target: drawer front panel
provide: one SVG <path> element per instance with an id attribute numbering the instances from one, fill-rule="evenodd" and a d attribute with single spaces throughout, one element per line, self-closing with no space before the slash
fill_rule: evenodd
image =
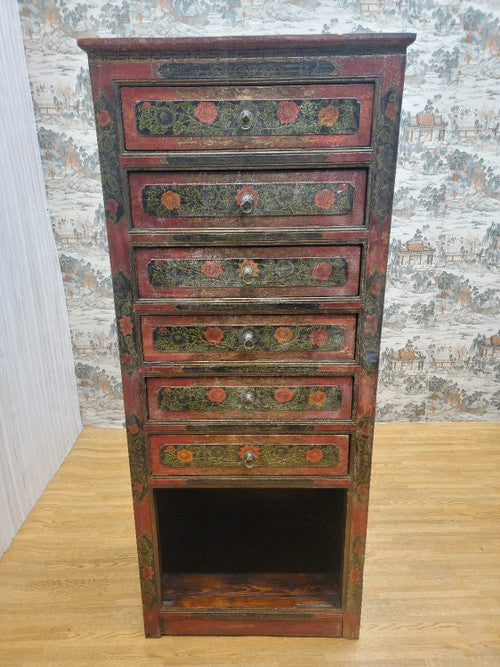
<path id="1" fill-rule="evenodd" d="M 359 246 L 334 246 L 330 247 L 196 248 L 138 248 L 135 253 L 140 297 L 149 298 L 174 297 L 233 297 L 254 298 L 270 296 L 354 296 L 358 294 L 361 250 Z"/>
<path id="2" fill-rule="evenodd" d="M 222 435 L 218 436 L 198 435 L 194 436 L 152 435 L 150 439 L 150 447 L 152 470 L 153 475 L 240 475 L 346 475 L 348 466 L 349 436 L 345 435 L 314 436 L 236 435 Z"/>
<path id="3" fill-rule="evenodd" d="M 291 172 L 211 173 L 201 174 L 161 172 L 157 173 L 130 173 L 129 178 L 132 207 L 133 227 L 150 228 L 185 228 L 198 227 L 239 228 L 243 225 L 263 227 L 304 226 L 352 226 L 363 225 L 366 181 L 366 171 L 354 170 L 332 170 L 317 172 Z"/>
<path id="4" fill-rule="evenodd" d="M 308 360 L 339 361 L 352 360 L 354 356 L 356 325 L 356 316 L 252 316 L 234 317 L 223 316 L 215 317 L 189 317 L 143 316 L 141 321 L 144 356 L 145 361 L 158 362 L 199 360 L 205 361 L 254 360 Z"/>
<path id="5" fill-rule="evenodd" d="M 171 421 L 181 419 L 236 419 L 240 420 L 269 419 L 289 420 L 298 419 L 349 419 L 351 415 L 352 393 L 352 377 L 338 377 L 305 379 L 299 378 L 250 378 L 147 378 L 146 383 L 149 414 L 150 419 Z"/>
<path id="6" fill-rule="evenodd" d="M 370 143 L 374 88 L 372 84 L 328 84 L 324 85 L 191 87 L 122 87 L 121 95 L 126 149 L 131 150 L 199 150 L 229 148 L 274 148 L 366 146 Z"/>

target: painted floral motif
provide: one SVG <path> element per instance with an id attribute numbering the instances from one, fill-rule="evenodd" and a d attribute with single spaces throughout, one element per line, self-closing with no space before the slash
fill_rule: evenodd
<path id="1" fill-rule="evenodd" d="M 240 459 L 244 460 L 246 453 L 250 453 L 254 455 L 255 459 L 259 458 L 261 453 L 259 448 L 258 446 L 250 445 L 244 445 L 244 446 L 240 448 L 238 453 L 240 458 Z"/>
<path id="2" fill-rule="evenodd" d="M 141 578 L 141 591 L 143 603 L 146 608 L 150 609 L 156 605 L 156 580 L 154 568 L 154 563 L 153 546 L 151 540 L 144 532 L 137 540 L 137 544 L 139 567 Z"/>
<path id="3" fill-rule="evenodd" d="M 191 450 L 184 448 L 183 449 L 179 449 L 176 454 L 178 459 L 181 463 L 187 463 L 191 462 L 193 458 L 193 454 Z"/>
<path id="4" fill-rule="evenodd" d="M 253 114 L 253 120 L 250 130 L 245 130 L 245 134 L 249 133 L 253 136 L 280 135 L 321 134 L 343 135 L 355 133 L 359 127 L 361 104 L 357 98 L 343 98 L 341 99 L 313 99 L 300 101 L 280 100 L 261 100 L 245 101 L 245 107 Z M 241 135 L 242 131 L 239 124 L 239 115 L 241 111 L 241 100 L 217 100 L 200 102 L 180 100 L 146 100 L 135 105 L 136 131 L 142 136 L 160 137 L 173 136 L 228 136 Z"/>
<path id="5" fill-rule="evenodd" d="M 327 210 L 332 207 L 335 203 L 336 199 L 334 193 L 329 189 L 323 189 L 316 194 L 314 199 L 316 207 L 320 209 Z"/>
<path id="6" fill-rule="evenodd" d="M 292 400 L 294 396 L 294 392 L 291 388 L 285 387 L 281 387 L 275 390 L 274 396 L 275 400 L 279 403 L 286 403 Z"/>
<path id="7" fill-rule="evenodd" d="M 119 147 L 116 127 L 114 106 L 110 100 L 101 94 L 94 101 L 96 124 L 96 129 L 101 167 L 101 177 L 105 207 L 106 221 L 113 225 L 118 225 L 124 213 L 123 196 L 121 186 L 121 178 L 119 164 Z"/>
<path id="8" fill-rule="evenodd" d="M 300 107 L 296 102 L 292 101 L 282 101 L 278 103 L 277 112 L 277 116 L 281 124 L 287 124 L 294 123 L 298 116 L 300 112 Z"/>
<path id="9" fill-rule="evenodd" d="M 324 454 L 323 449 L 316 447 L 306 450 L 306 459 L 308 463 L 316 463 L 320 462 L 323 458 Z"/>
<path id="10" fill-rule="evenodd" d="M 118 342 L 120 353 L 121 368 L 123 373 L 130 376 L 138 365 L 137 352 L 135 341 L 135 326 L 133 316 L 133 300 L 131 283 L 129 279 L 124 273 L 120 271 L 113 276 L 113 288 L 115 300 L 116 314 L 118 325 Z"/>
<path id="11" fill-rule="evenodd" d="M 200 102 L 194 109 L 194 116 L 202 123 L 213 124 L 218 114 L 216 106 L 213 102 Z"/>
<path id="12" fill-rule="evenodd" d="M 259 191 L 254 187 L 250 185 L 247 185 L 237 189 L 235 197 L 236 202 L 240 207 L 243 202 L 243 198 L 246 194 L 253 198 L 253 205 L 256 206 L 259 201 Z"/>
<path id="13" fill-rule="evenodd" d="M 222 341 L 224 337 L 224 333 L 220 327 L 212 327 L 205 330 L 203 334 L 206 340 L 210 343 L 217 345 Z"/>
<path id="14" fill-rule="evenodd" d="M 319 111 L 318 118 L 319 125 L 324 126 L 331 128 L 336 124 L 339 118 L 339 109 L 336 107 L 330 105 L 323 108 Z"/>
<path id="15" fill-rule="evenodd" d="M 260 258 L 257 262 L 250 259 L 220 259 L 222 270 L 217 278 L 217 286 L 226 287 L 244 287 L 245 283 L 241 273 L 245 267 L 251 268 L 254 276 L 252 283 L 261 287 L 284 286 L 310 286 L 317 285 L 318 281 L 325 285 L 340 286 L 347 282 L 348 274 L 348 261 L 341 257 L 336 257 L 319 262 L 314 258 Z M 150 284 L 156 288 L 181 287 L 211 287 L 215 278 L 207 277 L 203 268 L 205 262 L 198 260 L 170 260 L 154 259 L 147 264 L 147 273 Z"/>
<path id="16" fill-rule="evenodd" d="M 327 387 L 303 386 L 288 387 L 256 386 L 243 387 L 237 386 L 213 387 L 209 389 L 205 387 L 161 387 L 158 393 L 158 406 L 161 411 L 169 412 L 184 411 L 242 410 L 246 403 L 246 394 L 250 391 L 253 395 L 251 406 L 253 411 L 290 410 L 306 411 L 310 410 L 336 411 L 342 406 L 342 389 L 336 385 Z"/>
<path id="17" fill-rule="evenodd" d="M 222 266 L 220 262 L 215 260 L 210 260 L 204 262 L 201 267 L 202 273 L 208 278 L 217 278 L 221 275 L 222 271 Z"/>
<path id="18" fill-rule="evenodd" d="M 354 199 L 354 188 L 350 183 L 338 182 L 299 182 L 293 183 L 219 184 L 189 184 L 147 185 L 142 188 L 142 206 L 145 213 L 150 216 L 159 217 L 183 216 L 187 217 L 242 216 L 241 207 L 243 195 L 248 194 L 254 198 L 254 209 L 245 216 L 257 215 L 264 216 L 277 215 L 281 216 L 314 215 L 346 215 L 352 211 Z"/>
<path id="19" fill-rule="evenodd" d="M 179 194 L 170 190 L 166 190 L 161 196 L 161 203 L 163 207 L 169 211 L 179 208 L 181 204 L 181 200 Z"/>
<path id="20" fill-rule="evenodd" d="M 244 467 L 243 459 L 248 451 L 254 455 L 256 467 L 312 467 L 333 468 L 338 464 L 339 452 L 337 445 L 304 445 L 299 443 L 295 444 L 278 445 L 265 443 L 258 446 L 247 444 L 236 444 L 215 443 L 211 444 L 203 444 L 164 446 L 160 449 L 160 461 L 164 467 L 222 467 L 227 466 Z M 181 451 L 187 451 L 191 452 L 191 458 L 183 460 L 178 456 Z"/>
<path id="21" fill-rule="evenodd" d="M 231 351 L 236 350 L 244 351 L 243 333 L 250 330 L 253 334 L 254 350 L 276 351 L 283 350 L 300 352 L 313 350 L 320 347 L 326 351 L 340 351 L 344 348 L 345 332 L 342 326 L 334 325 L 319 328 L 314 325 L 301 325 L 282 327 L 275 327 L 271 325 L 255 325 L 250 327 L 246 326 L 226 326 L 216 327 L 188 326 L 155 327 L 152 334 L 154 349 L 160 352 L 206 352 L 214 349 Z"/>

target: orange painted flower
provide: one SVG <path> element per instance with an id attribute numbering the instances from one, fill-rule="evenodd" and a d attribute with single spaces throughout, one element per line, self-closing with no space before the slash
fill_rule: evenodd
<path id="1" fill-rule="evenodd" d="M 312 273 L 312 279 L 317 280 L 326 281 L 330 276 L 333 270 L 331 265 L 326 262 L 321 262 L 314 266 Z"/>
<path id="2" fill-rule="evenodd" d="M 134 423 L 132 423 L 127 425 L 127 431 L 133 435 L 137 434 L 139 432 L 139 428 L 138 424 Z"/>
<path id="3" fill-rule="evenodd" d="M 327 127 L 331 127 L 337 122 L 339 115 L 339 111 L 337 108 L 330 105 L 321 109 L 318 115 L 319 124 Z"/>
<path id="4" fill-rule="evenodd" d="M 173 210 L 179 207 L 181 202 L 180 203 L 180 198 L 178 194 L 170 190 L 168 190 L 162 194 L 161 198 L 161 202 L 164 208 L 168 210 Z"/>
<path id="5" fill-rule="evenodd" d="M 204 331 L 204 337 L 209 343 L 218 344 L 221 342 L 224 337 L 224 333 L 220 327 L 212 327 Z"/>
<path id="6" fill-rule="evenodd" d="M 111 198 L 108 198 L 105 203 L 105 211 L 113 215 L 116 215 L 118 211 L 119 205 L 117 201 Z"/>
<path id="7" fill-rule="evenodd" d="M 325 402 L 327 398 L 326 392 L 318 390 L 311 393 L 308 400 L 309 404 L 318 407 L 322 406 Z"/>
<path id="8" fill-rule="evenodd" d="M 222 266 L 220 262 L 215 260 L 210 260 L 204 262 L 201 267 L 202 273 L 208 278 L 217 278 L 221 275 L 222 271 Z"/>
<path id="9" fill-rule="evenodd" d="M 292 400 L 294 395 L 294 391 L 287 387 L 281 387 L 275 390 L 274 396 L 275 400 L 279 403 L 284 403 L 288 402 Z"/>
<path id="10" fill-rule="evenodd" d="M 277 112 L 277 116 L 281 124 L 290 124 L 294 122 L 297 118 L 300 112 L 300 108 L 295 101 L 281 101 L 278 105 Z"/>
<path id="11" fill-rule="evenodd" d="M 356 491 L 358 495 L 364 495 L 368 492 L 368 488 L 366 485 L 362 484 L 360 484 L 359 486 L 358 484 Z"/>
<path id="12" fill-rule="evenodd" d="M 218 403 L 222 403 L 226 398 L 226 393 L 224 389 L 220 387 L 212 387 L 206 394 L 209 399 L 213 402 Z"/>
<path id="13" fill-rule="evenodd" d="M 357 555 L 362 555 L 364 552 L 364 547 L 363 542 L 359 539 L 358 539 L 355 544 L 353 548 L 353 552 Z"/>
<path id="14" fill-rule="evenodd" d="M 131 354 L 127 352 L 125 352 L 121 355 L 120 360 L 123 365 L 131 366 L 133 362 L 133 358 Z"/>
<path id="15" fill-rule="evenodd" d="M 259 272 L 259 268 L 258 264 L 254 261 L 250 259 L 249 260 L 247 259 L 248 260 L 243 260 L 238 266 L 238 270 L 237 272 L 239 277 L 242 277 L 242 272 L 244 271 L 242 270 L 249 266 L 252 270 L 253 274 L 253 276 L 257 276 Z"/>
<path id="16" fill-rule="evenodd" d="M 319 347 L 324 345 L 328 339 L 328 332 L 324 328 L 319 328 L 312 331 L 309 336 L 309 340 L 311 344 Z"/>
<path id="17" fill-rule="evenodd" d="M 177 457 L 179 461 L 183 463 L 187 463 L 191 462 L 193 458 L 193 453 L 189 450 L 184 448 L 177 451 Z"/>
<path id="18" fill-rule="evenodd" d="M 392 121 L 394 121 L 396 117 L 399 112 L 400 108 L 396 105 L 391 102 L 387 104 L 385 111 L 385 116 L 388 118 Z"/>
<path id="19" fill-rule="evenodd" d="M 173 445 L 168 445 L 166 448 L 167 451 L 174 451 L 174 449 L 175 449 Z"/>
<path id="20" fill-rule="evenodd" d="M 119 320 L 120 331 L 124 336 L 131 335 L 133 331 L 133 325 L 132 320 L 130 316 L 124 316 L 119 319 Z"/>
<path id="21" fill-rule="evenodd" d="M 147 565 L 141 568 L 141 578 L 144 580 L 148 581 L 152 579 L 153 577 L 153 570 L 151 566 Z"/>
<path id="22" fill-rule="evenodd" d="M 138 494 L 142 493 L 144 487 L 143 486 L 140 482 L 137 481 L 133 483 L 132 488 L 133 492 L 138 493 Z"/>
<path id="23" fill-rule="evenodd" d="M 147 102 L 143 102 L 141 106 L 143 107 L 141 108 L 151 108 L 151 106 L 152 106 L 150 102 L 146 101 Z"/>
<path id="24" fill-rule="evenodd" d="M 251 445 L 245 445 L 240 448 L 239 453 L 240 458 L 243 459 L 246 453 L 250 452 L 254 455 L 255 459 L 259 458 L 260 454 L 260 450 L 259 447 Z"/>
<path id="25" fill-rule="evenodd" d="M 97 122 L 100 127 L 103 127 L 107 125 L 111 122 L 111 118 L 109 113 L 106 109 L 96 114 L 96 116 Z"/>
<path id="26" fill-rule="evenodd" d="M 317 448 L 313 448 L 306 451 L 306 460 L 310 463 L 316 463 L 320 461 L 323 457 L 323 452 L 321 449 Z"/>
<path id="27" fill-rule="evenodd" d="M 244 195 L 252 195 L 253 199 L 254 206 L 258 204 L 259 198 L 259 191 L 254 187 L 250 185 L 240 187 L 237 191 L 235 197 L 236 201 L 239 206 L 242 204 L 242 199 Z"/>
<path id="28" fill-rule="evenodd" d="M 350 573 L 350 579 L 352 583 L 358 583 L 361 579 L 361 572 L 359 568 L 353 568 Z"/>
<path id="29" fill-rule="evenodd" d="M 285 343 L 291 340 L 293 336 L 292 330 L 288 327 L 278 327 L 274 333 L 274 337 L 278 343 Z"/>
<path id="30" fill-rule="evenodd" d="M 194 111 L 194 116 L 201 122 L 207 124 L 213 124 L 218 115 L 217 109 L 215 103 L 210 101 L 199 102 Z"/>
<path id="31" fill-rule="evenodd" d="M 321 209 L 326 210 L 332 207 L 336 200 L 334 193 L 329 189 L 325 188 L 318 192 L 315 197 L 315 206 Z"/>

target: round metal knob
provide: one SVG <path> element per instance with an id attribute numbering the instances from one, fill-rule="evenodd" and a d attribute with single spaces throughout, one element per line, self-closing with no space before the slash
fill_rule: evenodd
<path id="1" fill-rule="evenodd" d="M 250 194 L 246 194 L 242 196 L 241 201 L 240 207 L 243 212 L 243 213 L 248 214 L 253 210 L 254 206 L 254 197 Z"/>
<path id="2" fill-rule="evenodd" d="M 244 396 L 246 403 L 246 407 L 252 407 L 252 405 L 255 399 L 255 394 L 251 391 L 246 391 L 244 395 Z"/>
<path id="3" fill-rule="evenodd" d="M 239 120 L 239 124 L 242 130 L 249 130 L 253 122 L 253 116 L 252 112 L 246 109 L 240 113 Z"/>
<path id="4" fill-rule="evenodd" d="M 245 331 L 243 335 L 243 344 L 245 348 L 245 349 L 250 350 L 254 348 L 255 344 L 255 337 L 253 332 L 251 331 Z"/>
<path id="5" fill-rule="evenodd" d="M 247 468 L 252 468 L 255 464 L 255 454 L 249 451 L 247 452 L 246 452 L 243 459 L 244 463 Z"/>
<path id="6" fill-rule="evenodd" d="M 251 284 L 254 278 L 255 277 L 253 268 L 250 266 L 245 266 L 241 271 L 241 275 L 242 279 L 245 284 Z"/>

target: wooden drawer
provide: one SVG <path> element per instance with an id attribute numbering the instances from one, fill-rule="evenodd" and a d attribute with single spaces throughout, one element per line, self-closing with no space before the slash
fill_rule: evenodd
<path id="1" fill-rule="evenodd" d="M 347 246 L 311 247 L 298 247 L 183 248 L 136 248 L 135 255 L 138 281 L 139 295 L 146 298 L 179 297 L 201 298 L 208 297 L 222 298 L 227 297 L 256 298 L 262 297 L 297 296 L 354 296 L 358 294 L 361 250 L 359 246 Z"/>
<path id="2" fill-rule="evenodd" d="M 255 377 L 235 378 L 164 378 L 148 377 L 146 381 L 147 400 L 150 419 L 170 421 L 181 419 L 197 420 L 202 419 L 232 419 L 248 421 L 256 419 L 271 419 L 283 421 L 298 419 L 348 420 L 351 416 L 353 377 L 285 378 L 259 378 Z"/>
<path id="3" fill-rule="evenodd" d="M 364 212 L 366 181 L 366 173 L 363 169 L 334 170 L 318 171 L 252 172 L 214 173 L 136 172 L 129 174 L 133 226 L 143 228 L 239 228 L 243 225 L 251 227 L 301 227 L 312 226 L 329 227 L 362 225 L 364 221 Z"/>
<path id="4" fill-rule="evenodd" d="M 372 84 L 344 84 L 272 86 L 160 87 L 122 87 L 121 96 L 126 150 L 194 150 L 258 148 L 309 148 L 358 147 L 370 145 L 374 88 Z"/>
<path id="5" fill-rule="evenodd" d="M 345 435 L 312 436 L 294 435 L 222 435 L 218 436 L 202 435 L 189 436 L 179 435 L 153 435 L 149 437 L 152 471 L 153 475 L 252 475 L 346 475 L 348 466 L 349 436 Z"/>
<path id="6" fill-rule="evenodd" d="M 143 316 L 141 320 L 144 360 L 149 362 L 200 361 L 261 360 L 288 361 L 300 360 L 343 361 L 352 360 L 354 356 L 356 329 L 356 316 L 258 316 L 252 315 L 235 317 L 227 316 L 195 317 Z"/>

